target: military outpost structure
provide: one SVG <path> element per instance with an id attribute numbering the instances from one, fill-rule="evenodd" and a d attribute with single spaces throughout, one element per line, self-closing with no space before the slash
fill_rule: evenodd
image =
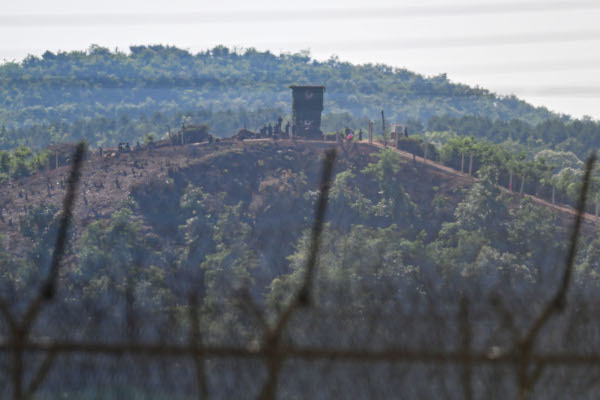
<path id="1" fill-rule="evenodd" d="M 291 85 L 293 99 L 292 106 L 292 135 L 309 139 L 321 139 L 323 134 L 320 128 L 321 122 L 321 114 L 323 110 L 323 103 L 324 93 L 326 89 L 325 86 L 297 85 Z"/>

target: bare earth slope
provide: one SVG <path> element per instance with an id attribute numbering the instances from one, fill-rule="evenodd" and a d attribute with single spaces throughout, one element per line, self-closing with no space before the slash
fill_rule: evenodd
<path id="1" fill-rule="evenodd" d="M 227 192 L 255 207 L 266 207 L 273 199 L 265 198 L 264 188 L 274 184 L 281 186 L 280 191 L 291 191 L 288 196 L 301 196 L 282 184 L 280 177 L 290 171 L 307 171 L 307 187 L 315 187 L 320 167 L 320 154 L 327 148 L 338 147 L 338 170 L 353 168 L 359 170 L 375 159 L 374 155 L 383 146 L 379 144 L 358 143 L 339 145 L 330 142 L 281 140 L 275 141 L 262 139 L 245 141 L 227 140 L 210 144 L 206 143 L 151 149 L 144 149 L 114 157 L 101 158 L 98 152 L 90 153 L 84 167 L 76 205 L 74 225 L 76 233 L 82 231 L 90 222 L 111 216 L 129 196 L 144 204 L 145 214 L 135 216 L 147 227 L 160 235 L 170 235 L 177 226 L 172 220 L 183 188 L 191 183 L 202 187 L 212 193 Z M 69 167 L 65 166 L 6 184 L 0 196 L 0 234 L 4 235 L 12 252 L 22 254 L 30 245 L 19 233 L 19 223 L 29 209 L 45 204 L 52 204 L 60 208 L 65 191 L 65 182 Z M 430 202 L 436 193 L 443 195 L 455 205 L 462 197 L 462 188 L 472 185 L 477 179 L 448 167 L 396 150 L 407 161 L 403 169 L 403 185 L 414 201 Z M 559 213 L 567 224 L 572 221 L 574 209 L 550 204 L 543 200 L 531 196 L 533 202 Z M 584 220 L 593 226 L 599 219 L 586 213 Z M 367 182 L 362 182 L 361 191 L 378 190 Z M 281 214 L 285 214 L 285 207 L 291 207 L 289 198 L 287 204 L 279 205 Z M 519 199 L 515 193 L 515 202 Z"/>

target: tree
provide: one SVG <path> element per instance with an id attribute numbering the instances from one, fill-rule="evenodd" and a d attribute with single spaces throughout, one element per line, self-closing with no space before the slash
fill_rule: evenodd
<path id="1" fill-rule="evenodd" d="M 81 296 L 89 300 L 99 299 L 106 295 L 118 297 L 125 294 L 126 290 L 145 287 L 153 270 L 152 266 L 157 248 L 156 244 L 151 242 L 142 232 L 141 226 L 135 219 L 130 205 L 124 205 L 106 221 L 98 221 L 89 225 L 82 235 L 77 247 L 76 253 L 78 261 L 72 275 Z M 159 282 L 155 282 L 153 289 L 157 297 L 161 289 Z M 155 300 L 150 293 L 144 300 L 149 301 Z M 127 288 L 131 281 L 135 288 Z"/>
<path id="2" fill-rule="evenodd" d="M 369 164 L 361 173 L 373 177 L 376 181 L 380 189 L 380 200 L 375 207 L 375 215 L 389 218 L 393 221 L 401 226 L 411 226 L 419 217 L 417 208 L 401 185 L 401 180 L 398 174 L 400 170 L 402 161 L 399 155 L 392 150 L 385 149 L 378 152 L 379 162 Z"/>
<path id="3" fill-rule="evenodd" d="M 521 202 L 518 208 L 512 211 L 509 225 L 508 226 L 508 237 L 510 244 L 511 251 L 519 257 L 520 263 L 527 264 L 537 269 L 545 265 L 551 265 L 559 255 L 559 251 L 564 250 L 564 230 L 561 226 L 557 217 L 554 213 L 549 213 L 545 208 L 534 205 L 530 199 L 525 198 Z"/>
<path id="4" fill-rule="evenodd" d="M 189 284 L 186 290 L 191 290 L 191 286 L 202 287 L 204 276 L 201 266 L 206 259 L 207 254 L 213 252 L 215 248 L 212 228 L 215 221 L 209 205 L 211 200 L 202 188 L 188 185 L 181 199 L 180 208 L 186 219 L 185 224 L 179 227 L 184 232 L 185 244 L 178 260 L 179 266 L 179 279 Z M 220 194 L 218 202 L 222 202 L 224 196 Z"/>
<path id="5" fill-rule="evenodd" d="M 58 207 L 51 204 L 42 204 L 30 210 L 22 220 L 20 224 L 20 229 L 23 235 L 33 241 L 33 245 L 28 257 L 40 274 L 46 276 L 50 263 L 52 257 L 58 230 L 59 218 Z"/>
<path id="6" fill-rule="evenodd" d="M 352 225 L 348 231 L 340 231 L 328 225 L 322 233 L 322 245 L 318 260 L 318 270 L 313 287 L 315 300 L 319 307 L 336 312 L 355 311 L 361 309 L 370 309 L 374 306 L 380 306 L 393 298 L 401 297 L 403 291 L 411 291 L 416 287 L 415 282 L 419 277 L 419 268 L 408 263 L 416 252 L 422 256 L 422 242 L 418 240 L 412 242 L 403 237 L 402 233 L 394 224 L 384 228 L 372 228 L 361 225 Z M 304 279 L 304 269 L 310 241 L 310 232 L 306 230 L 296 245 L 296 250 L 289 258 L 291 273 L 274 279 L 271 284 L 268 296 L 270 305 L 275 308 L 279 304 L 286 304 L 290 299 L 292 294 L 297 292 Z"/>
<path id="7" fill-rule="evenodd" d="M 506 221 L 509 214 L 508 209 L 507 202 L 497 185 L 497 171 L 490 167 L 485 167 L 480 170 L 480 178 L 469 191 L 462 202 L 458 205 L 455 211 L 456 222 L 462 229 L 481 232 L 488 238 L 499 243 L 503 242 L 506 232 Z"/>

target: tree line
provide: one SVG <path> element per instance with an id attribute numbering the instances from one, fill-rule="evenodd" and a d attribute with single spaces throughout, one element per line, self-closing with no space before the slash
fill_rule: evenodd
<path id="1" fill-rule="evenodd" d="M 220 125 L 220 112 L 243 110 L 240 114 L 272 109 L 289 110 L 291 97 L 288 86 L 292 84 L 322 84 L 326 86 L 325 108 L 327 113 L 348 113 L 358 118 L 368 118 L 384 108 L 389 109 L 388 116 L 402 122 L 410 118 L 425 121 L 436 115 L 476 115 L 494 119 L 540 122 L 553 116 L 547 109 L 534 107 L 514 97 L 502 97 L 485 90 L 451 82 L 445 75 L 426 77 L 403 69 L 381 64 L 354 65 L 340 60 L 334 56 L 324 62 L 313 59 L 308 52 L 276 55 L 268 51 L 263 52 L 253 49 L 235 50 L 220 46 L 195 54 L 171 46 L 131 46 L 128 53 L 93 45 L 85 51 L 57 52 L 46 51 L 41 57 L 31 55 L 20 61 L 8 61 L 0 65 L 0 121 L 11 131 L 16 128 L 44 127 L 53 124 L 81 124 L 85 121 L 103 119 L 117 121 L 124 116 L 133 120 L 151 119 L 156 112 L 171 115 L 181 112 L 213 111 L 207 123 L 216 128 Z M 79 135 L 95 146 L 98 139 L 93 132 L 80 131 Z"/>

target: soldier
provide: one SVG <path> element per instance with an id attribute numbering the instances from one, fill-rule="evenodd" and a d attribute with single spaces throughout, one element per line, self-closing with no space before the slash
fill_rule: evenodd
<path id="1" fill-rule="evenodd" d="M 285 126 L 285 134 L 288 138 L 289 136 L 289 131 L 290 125 L 289 121 L 288 121 Z"/>
<path id="2" fill-rule="evenodd" d="M 268 136 L 271 137 L 273 136 L 273 128 L 271 124 L 272 123 L 269 123 L 267 128 L 268 132 Z"/>
<path id="3" fill-rule="evenodd" d="M 359 129 L 359 141 L 360 141 L 364 140 L 362 138 L 363 136 L 362 129 Z"/>
<path id="4" fill-rule="evenodd" d="M 408 130 L 406 126 L 405 125 L 404 130 L 403 132 L 405 137 L 408 137 Z"/>
<path id="5" fill-rule="evenodd" d="M 279 136 L 281 133 L 281 125 L 278 120 L 278 122 L 275 125 L 274 130 L 274 134 L 275 136 Z"/>
<path id="6" fill-rule="evenodd" d="M 347 138 L 351 131 L 351 129 L 347 126 L 346 126 L 344 131 L 343 138 L 345 139 Z"/>

